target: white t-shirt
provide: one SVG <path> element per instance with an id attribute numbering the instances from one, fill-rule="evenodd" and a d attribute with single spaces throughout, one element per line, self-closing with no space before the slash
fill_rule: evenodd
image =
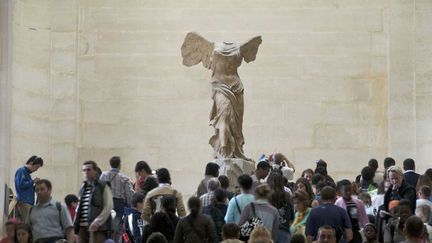
<path id="1" fill-rule="evenodd" d="M 375 196 L 371 199 L 373 210 L 374 212 L 378 212 L 378 208 L 382 205 L 384 204 L 384 194 L 379 194 Z"/>
<path id="2" fill-rule="evenodd" d="M 424 224 L 426 227 L 428 234 L 429 238 L 429 241 L 432 242 L 432 226 L 427 223 L 424 223 Z"/>
<path id="3" fill-rule="evenodd" d="M 293 180 L 294 170 L 294 169 L 287 166 L 283 166 L 275 164 L 272 164 L 272 168 L 275 170 L 279 170 L 278 169 L 282 172 L 282 175 L 289 181 Z"/>
<path id="4" fill-rule="evenodd" d="M 432 202 L 426 199 L 417 199 L 416 202 L 416 208 L 419 208 L 419 206 L 424 205 L 426 205 L 430 207 L 432 213 Z"/>

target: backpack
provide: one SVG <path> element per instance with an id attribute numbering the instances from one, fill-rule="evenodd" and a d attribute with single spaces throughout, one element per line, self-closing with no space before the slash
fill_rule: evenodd
<path id="1" fill-rule="evenodd" d="M 264 225 L 262 220 L 261 218 L 257 216 L 254 203 L 252 201 L 251 203 L 252 215 L 244 224 L 240 225 L 240 240 L 247 242 L 249 239 L 250 235 L 253 230 L 259 226 Z"/>
<path id="2" fill-rule="evenodd" d="M 152 211 L 152 215 L 157 212 L 160 212 L 161 210 L 162 199 L 168 197 L 173 197 L 175 201 L 175 206 L 176 204 L 177 196 L 177 192 L 174 188 L 173 193 L 174 194 L 163 194 L 155 196 L 151 198 L 150 199 L 151 207 Z"/>
<path id="3" fill-rule="evenodd" d="M 55 205 L 58 211 L 59 215 L 59 221 L 61 225 L 61 215 L 62 207 L 60 202 L 56 201 Z M 31 207 L 28 214 L 30 217 L 33 207 Z M 62 227 L 63 229 L 63 226 Z"/>

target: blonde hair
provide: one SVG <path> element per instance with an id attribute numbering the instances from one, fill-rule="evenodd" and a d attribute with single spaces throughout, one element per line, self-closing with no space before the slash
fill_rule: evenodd
<path id="1" fill-rule="evenodd" d="M 272 236 L 270 232 L 266 227 L 263 226 L 259 226 L 255 228 L 251 233 L 248 243 L 273 243 Z"/>
<path id="2" fill-rule="evenodd" d="M 389 167 L 387 171 L 387 175 L 389 175 L 390 172 L 396 173 L 398 176 L 402 176 L 403 178 L 403 173 L 402 169 L 398 166 L 394 165 L 394 166 Z"/>
<path id="3" fill-rule="evenodd" d="M 268 199 L 272 191 L 268 184 L 266 183 L 261 183 L 263 184 L 259 184 L 255 189 L 255 195 L 259 198 L 264 198 Z"/>

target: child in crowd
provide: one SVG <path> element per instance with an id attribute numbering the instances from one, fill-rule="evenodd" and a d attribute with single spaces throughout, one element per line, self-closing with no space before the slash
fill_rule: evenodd
<path id="1" fill-rule="evenodd" d="M 72 221 L 74 221 L 76 212 L 76 210 L 79 200 L 77 196 L 73 194 L 69 194 L 64 198 L 65 204 L 66 204 L 70 214 Z"/>
<path id="2" fill-rule="evenodd" d="M 238 225 L 233 223 L 227 223 L 229 224 L 225 224 L 222 229 L 222 237 L 223 241 L 220 243 L 241 243 L 244 242 L 239 240 L 240 234 L 240 229 Z"/>
<path id="3" fill-rule="evenodd" d="M 306 243 L 306 239 L 304 235 L 305 234 L 301 234 L 297 233 L 293 235 L 290 241 L 290 243 Z"/>
<path id="4" fill-rule="evenodd" d="M 133 242 L 141 242 L 141 240 L 143 233 L 143 221 L 141 218 L 141 212 L 143 211 L 144 207 L 144 201 L 145 197 L 143 193 L 137 192 L 132 197 L 132 208 L 125 208 L 124 213 L 124 218 L 125 230 L 129 237 L 133 239 Z"/>
<path id="5" fill-rule="evenodd" d="M 250 238 L 248 241 L 248 243 L 273 243 L 272 236 L 270 232 L 266 227 L 262 226 L 257 226 L 251 233 Z"/>
<path id="6" fill-rule="evenodd" d="M 374 224 L 370 223 L 369 223 L 365 225 L 363 229 L 363 232 L 365 240 L 363 243 L 377 243 L 377 230 Z"/>
<path id="7" fill-rule="evenodd" d="M 20 224 L 16 226 L 15 237 L 16 241 L 14 242 L 19 243 L 29 243 L 33 242 L 32 239 L 32 230 L 30 225 L 26 224 Z"/>
<path id="8" fill-rule="evenodd" d="M 15 241 L 15 239 L 16 225 L 20 223 L 20 221 L 19 220 L 15 218 L 12 218 L 8 220 L 5 225 L 6 231 L 6 235 L 2 240 L 1 238 L 0 243 L 14 243 Z"/>

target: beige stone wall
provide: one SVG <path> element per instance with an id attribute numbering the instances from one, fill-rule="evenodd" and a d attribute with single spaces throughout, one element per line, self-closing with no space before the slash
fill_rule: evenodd
<path id="1" fill-rule="evenodd" d="M 432 16 L 430 1 L 383 0 L 365 1 L 358 0 L 222 1 L 206 1 L 70 0 L 42 1 L 16 0 L 14 12 L 12 147 L 12 168 L 18 167 L 33 153 L 41 155 L 47 162 L 37 176 L 51 178 L 58 186 L 57 195 L 62 197 L 69 192 L 76 192 L 81 179 L 80 164 L 85 160 L 94 159 L 106 170 L 111 155 L 120 155 L 124 161 L 123 170 L 132 177 L 135 162 L 146 159 L 153 168 L 166 167 L 171 169 L 174 184 L 188 195 L 192 193 L 203 174 L 205 163 L 211 160 L 212 150 L 207 142 L 213 131 L 208 125 L 211 102 L 210 72 L 199 65 L 188 69 L 181 64 L 180 47 L 187 32 L 195 30 L 210 40 L 245 41 L 258 34 L 264 38 L 255 62 L 242 64 L 239 71 L 245 87 L 244 147 L 246 155 L 256 159 L 263 153 L 281 151 L 296 163 L 298 171 L 315 165 L 313 161 L 322 158 L 328 161 L 330 170 L 337 178 L 348 177 L 353 178 L 372 156 L 380 161 L 388 155 L 395 156 L 399 163 L 406 157 L 417 158 L 419 170 L 424 171 L 428 164 L 427 153 L 432 147 L 431 138 L 430 81 L 432 65 L 430 59 L 432 32 L 427 28 Z"/>
<path id="2" fill-rule="evenodd" d="M 44 158 L 45 164 L 34 176 L 42 178 L 47 178 L 54 182 L 54 192 L 58 199 L 62 199 L 66 193 L 76 192 L 78 183 L 81 179 L 77 169 L 77 146 L 78 122 L 76 117 L 78 113 L 77 88 L 77 71 L 76 62 L 78 10 L 76 1 L 66 0 L 52 1 L 43 0 L 39 1 L 14 1 L 13 20 L 12 26 L 14 40 L 12 50 L 13 54 L 12 63 L 12 76 L 13 80 L 12 95 L 13 105 L 12 109 L 11 150 L 12 161 L 11 170 L 12 179 L 16 168 L 23 165 L 31 155 L 35 154 Z"/>
<path id="3" fill-rule="evenodd" d="M 12 38 L 11 40 L 10 24 L 12 8 L 8 1 L 0 1 L 0 211 L 0 225 L 3 226 L 4 222 L 7 218 L 4 210 L 7 205 L 5 205 L 7 194 L 5 190 L 9 185 L 10 151 L 10 126 L 11 104 L 11 81 L 9 78 L 10 63 L 9 65 L 10 55 L 9 48 L 11 45 Z M 0 234 L 3 235 L 3 227 L 0 227 Z"/>
<path id="4" fill-rule="evenodd" d="M 417 159 L 423 162 L 424 167 L 431 167 L 432 135 L 432 62 L 432 31 L 429 26 L 432 21 L 432 2 L 424 0 L 425 1 L 416 1 L 415 10 L 416 25 L 415 40 L 415 47 L 414 51 L 415 59 L 415 78 L 416 104 L 415 108 L 416 120 L 416 155 Z"/>
<path id="5" fill-rule="evenodd" d="M 390 5 L 389 16 L 392 21 L 389 21 L 389 46 L 388 50 L 389 62 L 389 104 L 388 115 L 389 153 L 398 158 L 402 158 L 408 154 L 413 154 L 409 156 L 414 156 L 416 152 L 416 115 L 415 108 L 416 104 L 415 65 L 415 56 L 414 52 L 415 46 L 415 28 L 416 28 L 414 7 L 416 1 L 392 1 Z"/>

